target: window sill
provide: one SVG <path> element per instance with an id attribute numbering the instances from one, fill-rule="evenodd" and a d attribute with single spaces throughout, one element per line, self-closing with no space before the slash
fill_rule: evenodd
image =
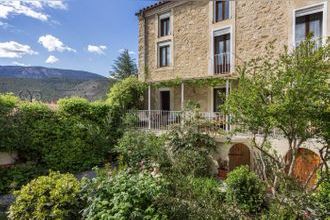
<path id="1" fill-rule="evenodd" d="M 173 70 L 173 66 L 168 66 L 164 67 L 157 67 L 155 71 L 160 71 Z"/>
<path id="2" fill-rule="evenodd" d="M 158 41 L 168 41 L 172 40 L 173 36 L 174 35 L 169 34 L 171 35 L 162 36 L 158 36 Z"/>

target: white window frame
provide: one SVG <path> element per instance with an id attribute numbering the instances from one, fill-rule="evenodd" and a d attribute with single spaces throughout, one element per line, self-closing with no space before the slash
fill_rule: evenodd
<path id="1" fill-rule="evenodd" d="M 171 12 L 167 12 L 165 13 L 164 13 L 158 16 L 158 37 L 164 37 L 171 36 L 172 34 L 172 23 Z M 167 19 L 165 18 L 169 18 L 169 34 L 164 36 L 161 36 L 161 20 L 163 19 Z"/>
<path id="2" fill-rule="evenodd" d="M 209 75 L 215 75 L 214 66 L 214 38 L 215 36 L 219 36 L 227 34 L 230 34 L 230 74 L 235 69 L 234 64 L 233 47 L 234 49 L 233 40 L 233 35 L 232 26 L 230 25 L 226 26 L 224 26 L 220 28 L 218 28 L 212 29 L 211 36 L 211 44 L 210 52 L 211 52 L 210 56 L 211 64 L 209 67 Z M 221 34 L 219 35 L 215 35 L 216 32 L 221 32 Z"/>
<path id="3" fill-rule="evenodd" d="M 302 16 L 308 15 L 320 12 L 322 12 L 323 17 L 322 18 L 322 23 L 323 21 L 322 28 L 322 44 L 325 44 L 326 42 L 327 30 L 327 2 L 322 2 L 324 3 L 320 3 L 306 6 L 301 8 L 295 9 L 293 10 L 292 29 L 292 43 L 293 47 L 296 47 L 296 35 L 295 31 L 296 25 L 296 18 Z"/>
<path id="4" fill-rule="evenodd" d="M 172 41 L 166 41 L 162 42 L 159 42 L 157 45 L 157 67 L 160 68 L 164 68 L 171 67 L 173 64 L 173 56 Z M 162 67 L 160 65 L 160 47 L 162 47 L 163 46 L 169 46 L 170 48 L 170 60 L 169 58 L 170 62 L 169 65 Z"/>

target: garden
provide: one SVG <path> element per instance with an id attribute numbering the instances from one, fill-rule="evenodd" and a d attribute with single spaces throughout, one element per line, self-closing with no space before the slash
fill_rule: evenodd
<path id="1" fill-rule="evenodd" d="M 22 101 L 9 94 L 0 94 L 0 152 L 15 152 L 18 160 L 14 166 L 0 168 L 0 195 L 13 193 L 15 199 L 6 212 L 8 219 L 187 219 L 330 219 L 330 175 L 328 170 L 330 137 L 329 132 L 329 95 L 330 51 L 329 44 L 315 50 L 315 44 L 308 40 L 292 52 L 286 52 L 275 61 L 271 52 L 267 58 L 252 61 L 239 68 L 240 82 L 237 91 L 233 92 L 226 102 L 224 111 L 232 115 L 233 123 L 239 123 L 252 134 L 251 144 L 258 153 L 254 161 L 256 170 L 243 165 L 230 172 L 225 180 L 218 179 L 211 171 L 214 162 L 212 156 L 217 147 L 215 140 L 206 132 L 201 132 L 201 127 L 206 124 L 198 118 L 191 117 L 172 127 L 165 133 L 160 134 L 134 129 L 135 116 L 127 111 L 139 107 L 146 85 L 133 76 L 118 82 L 111 89 L 106 100 L 92 103 L 80 98 L 68 98 L 60 100 L 55 109 L 43 103 Z M 295 178 L 292 171 L 296 151 L 310 138 L 317 138 L 324 146 L 320 154 L 322 161 L 315 171 L 318 180 L 311 186 L 306 182 L 302 183 Z M 273 128 L 280 129 L 287 140 L 292 153 L 288 162 L 271 150 L 269 136 Z M 76 174 L 93 169 L 97 176 L 91 178 L 77 178 Z M 263 138 L 261 142 L 256 139 L 261 132 Z M 191 107 L 192 112 L 199 110 Z"/>

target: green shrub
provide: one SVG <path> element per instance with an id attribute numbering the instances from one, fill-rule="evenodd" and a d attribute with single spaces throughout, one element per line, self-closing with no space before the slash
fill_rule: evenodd
<path id="1" fill-rule="evenodd" d="M 148 173 L 144 172 L 137 174 L 131 174 L 126 171 L 119 171 L 118 173 L 108 176 L 104 174 L 96 178 L 91 181 L 87 181 L 84 186 L 86 190 L 85 194 L 87 198 L 87 207 L 83 212 L 84 219 L 162 219 L 165 217 L 157 208 L 154 204 L 154 201 L 166 192 L 166 184 L 164 180 L 161 176 L 153 176 Z"/>
<path id="2" fill-rule="evenodd" d="M 295 214 L 295 213 L 293 209 L 285 204 L 282 204 L 276 201 L 271 201 L 271 203 L 269 209 L 270 210 L 265 210 L 266 213 L 261 216 L 261 219 L 266 220 L 295 220 L 300 218 Z"/>
<path id="3" fill-rule="evenodd" d="M 0 168 L 0 175 L 1 179 L 0 184 L 0 194 L 7 194 L 14 190 L 16 190 L 20 188 L 20 187 L 28 182 L 32 179 L 40 175 L 47 173 L 45 169 L 41 167 L 31 163 L 26 163 L 28 164 L 22 164 L 16 165 L 12 167 L 6 168 Z"/>
<path id="4" fill-rule="evenodd" d="M 169 150 L 173 166 L 174 171 L 179 173 L 183 175 L 204 176 L 212 176 L 212 163 L 213 165 L 211 154 L 216 148 L 216 144 L 213 138 L 206 133 L 202 132 L 199 128 L 199 121 L 196 119 L 191 119 L 193 120 L 186 121 L 182 124 L 177 126 L 173 126 L 166 135 L 167 146 Z"/>
<path id="5" fill-rule="evenodd" d="M 61 174 L 57 172 L 52 172 L 47 176 L 40 176 L 21 188 L 21 190 L 14 193 L 16 198 L 14 203 L 10 206 L 8 214 L 9 219 L 38 219 L 42 220 L 47 219 L 74 219 L 79 217 L 80 204 L 79 200 L 80 184 L 78 180 L 71 174 Z"/>
<path id="6" fill-rule="evenodd" d="M 127 131 L 119 141 L 115 149 L 117 153 L 121 156 L 121 162 L 128 166 L 131 169 L 138 171 L 145 169 L 148 169 L 154 166 L 161 166 L 166 165 L 168 161 L 164 146 L 164 140 L 162 137 L 158 137 L 153 133 L 149 132 L 137 131 Z"/>
<path id="7" fill-rule="evenodd" d="M 29 161 L 34 161 L 38 163 L 42 161 L 42 151 L 52 145 L 56 140 L 56 133 L 61 129 L 58 125 L 58 120 L 54 112 L 48 108 L 45 104 L 37 102 L 22 102 L 18 107 L 14 120 L 15 125 L 16 135 L 15 139 L 16 149 L 21 159 Z"/>
<path id="8" fill-rule="evenodd" d="M 42 152 L 44 162 L 48 168 L 61 171 L 81 171 L 90 169 L 94 166 L 99 164 L 104 161 L 110 147 L 107 144 L 106 138 L 99 126 L 95 124 L 82 121 L 76 118 L 71 118 L 62 118 L 59 122 L 59 129 L 55 135 L 56 139 L 53 143 L 44 148 Z"/>
<path id="9" fill-rule="evenodd" d="M 0 151 L 11 151 L 15 149 L 15 131 L 13 128 L 13 117 L 11 113 L 13 113 L 14 108 L 16 108 L 19 102 L 18 98 L 10 94 L 0 94 Z"/>
<path id="10" fill-rule="evenodd" d="M 221 183 L 217 180 L 213 178 L 200 177 L 198 178 L 192 176 L 172 175 L 168 177 L 168 182 L 170 182 L 170 192 L 159 199 L 157 204 L 163 211 L 168 216 L 172 219 L 227 219 L 228 216 L 227 209 L 224 202 L 225 194 L 221 189 Z"/>
<path id="11" fill-rule="evenodd" d="M 260 210 L 262 205 L 264 201 L 265 193 L 265 188 L 264 184 L 253 171 L 252 173 L 247 166 L 241 166 L 229 173 L 228 177 L 225 182 L 227 185 L 226 201 L 231 204 L 236 205 L 241 209 L 248 212 L 254 213 Z"/>
<path id="12" fill-rule="evenodd" d="M 325 177 L 323 180 L 320 184 L 314 196 L 315 197 L 316 205 L 318 210 L 318 214 L 321 218 L 325 218 L 330 215 L 330 176 Z"/>
<path id="13" fill-rule="evenodd" d="M 146 89 L 146 84 L 138 80 L 138 78 L 134 77 L 130 77 L 118 82 L 112 86 L 108 95 L 108 97 L 107 101 L 112 108 L 118 109 L 118 110 L 121 114 L 125 111 L 131 109 L 138 108 L 141 104 L 141 97 L 143 97 L 144 92 Z"/>

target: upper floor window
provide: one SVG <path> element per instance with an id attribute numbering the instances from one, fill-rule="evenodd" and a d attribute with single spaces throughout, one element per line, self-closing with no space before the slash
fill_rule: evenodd
<path id="1" fill-rule="evenodd" d="M 214 10 L 215 22 L 221 21 L 224 20 L 229 19 L 230 6 L 228 5 L 230 4 L 229 0 L 218 0 L 220 1 L 215 1 L 214 6 Z"/>
<path id="2" fill-rule="evenodd" d="M 170 43 L 161 43 L 160 42 L 158 51 L 159 55 L 159 67 L 165 67 L 170 66 L 171 62 L 171 58 Z"/>
<path id="3" fill-rule="evenodd" d="M 317 6 L 302 10 L 298 10 L 295 15 L 295 44 L 296 46 L 307 38 L 310 34 L 313 38 L 321 43 L 322 42 L 323 28 L 323 5 L 318 5 L 320 6 Z"/>
<path id="4" fill-rule="evenodd" d="M 170 35 L 170 14 L 168 13 L 166 14 L 164 14 L 159 17 L 159 36 L 161 37 L 165 36 Z"/>
<path id="5" fill-rule="evenodd" d="M 227 31 L 231 31 L 230 30 L 225 29 L 214 32 L 214 37 L 213 41 L 214 47 L 214 73 L 216 74 L 229 73 L 231 69 L 231 34 Z"/>

